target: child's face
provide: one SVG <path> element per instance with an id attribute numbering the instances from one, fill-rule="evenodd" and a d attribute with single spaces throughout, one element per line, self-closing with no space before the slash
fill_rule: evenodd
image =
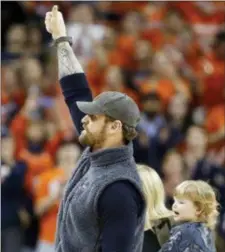
<path id="1" fill-rule="evenodd" d="M 183 198 L 178 198 L 174 197 L 174 203 L 172 207 L 172 208 L 174 215 L 174 219 L 176 222 L 189 221 L 195 221 L 197 217 L 197 209 L 191 200 L 190 200 Z"/>

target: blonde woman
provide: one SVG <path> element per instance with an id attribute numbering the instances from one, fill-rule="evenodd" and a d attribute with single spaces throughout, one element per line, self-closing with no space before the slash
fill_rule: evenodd
<path id="1" fill-rule="evenodd" d="M 155 252 L 159 250 L 163 244 L 167 241 L 169 237 L 169 233 L 171 226 L 172 215 L 173 213 L 166 208 L 165 203 L 165 194 L 163 184 L 159 176 L 155 170 L 145 165 L 138 164 L 137 169 L 143 185 L 143 190 L 146 202 L 146 211 L 145 232 L 144 237 L 143 252 Z"/>

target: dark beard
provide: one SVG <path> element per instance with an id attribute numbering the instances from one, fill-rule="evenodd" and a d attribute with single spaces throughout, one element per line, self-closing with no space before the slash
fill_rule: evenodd
<path id="1" fill-rule="evenodd" d="M 84 130 L 86 131 L 85 135 L 81 134 L 78 139 L 81 145 L 84 146 L 88 146 L 92 147 L 93 146 L 95 141 L 93 135 L 86 129 Z"/>
<path id="2" fill-rule="evenodd" d="M 106 125 L 105 123 L 101 130 L 98 134 L 99 135 L 95 135 L 92 133 L 86 128 L 85 129 L 86 133 L 83 137 L 82 134 L 79 136 L 79 140 L 80 144 L 84 146 L 88 146 L 92 148 L 93 149 L 97 149 L 101 148 L 103 142 L 105 142 L 106 134 Z"/>

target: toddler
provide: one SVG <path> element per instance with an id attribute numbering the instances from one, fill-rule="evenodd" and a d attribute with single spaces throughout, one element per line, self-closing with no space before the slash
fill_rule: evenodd
<path id="1" fill-rule="evenodd" d="M 198 180 L 198 181 L 189 180 L 183 182 L 176 187 L 174 195 L 174 203 L 172 208 L 174 215 L 174 220 L 177 225 L 172 228 L 171 231 L 169 240 L 164 244 L 160 250 L 160 252 L 216 252 L 215 245 L 213 236 L 213 232 L 215 228 L 218 214 L 217 208 L 218 204 L 217 202 L 215 193 L 212 188 L 209 184 L 203 181 Z"/>

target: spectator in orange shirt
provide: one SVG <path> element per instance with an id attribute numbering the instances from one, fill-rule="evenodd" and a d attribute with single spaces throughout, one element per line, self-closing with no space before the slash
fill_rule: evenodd
<path id="1" fill-rule="evenodd" d="M 132 83 L 132 87 L 136 90 L 140 89 L 140 84 L 141 86 L 142 82 L 149 78 L 151 74 L 151 67 L 153 55 L 153 51 L 151 45 L 147 40 L 140 39 L 136 41 L 135 46 L 133 58 L 134 63 L 135 67 L 135 71 L 128 71 L 128 78 L 131 82 Z"/>
<path id="2" fill-rule="evenodd" d="M 117 49 L 121 56 L 122 55 L 124 60 L 124 64 L 123 67 L 127 70 L 134 70 L 135 65 L 134 64 L 133 59 L 135 48 L 135 44 L 138 39 L 139 39 L 141 27 L 141 17 L 139 13 L 134 11 L 131 11 L 126 14 L 123 19 L 121 23 L 121 29 L 118 35 L 117 40 Z"/>
<path id="3" fill-rule="evenodd" d="M 156 50 L 161 49 L 162 46 L 164 41 L 162 30 L 164 28 L 164 24 L 163 19 L 165 15 L 166 11 L 166 3 L 160 2 L 149 2 L 142 10 L 142 14 L 145 21 L 145 26 L 143 30 L 142 31 L 142 38 L 148 40 L 155 51 Z"/>
<path id="4" fill-rule="evenodd" d="M 112 65 L 107 68 L 104 78 L 105 76 L 105 84 L 101 92 L 109 91 L 115 91 L 124 93 L 131 97 L 138 105 L 140 105 L 139 98 L 138 94 L 135 91 L 128 87 L 126 85 L 125 79 L 122 72 L 121 68 L 117 67 L 119 66 Z"/>
<path id="5" fill-rule="evenodd" d="M 181 93 L 190 100 L 191 96 L 188 84 L 180 77 L 178 72 L 174 64 L 173 63 L 165 53 L 164 51 L 160 51 L 154 55 L 152 65 L 152 73 L 151 77 L 144 81 L 143 82 L 141 86 L 140 84 L 140 92 L 144 94 L 153 91 L 157 92 L 160 96 L 162 100 L 164 109 L 167 106 L 170 101 L 172 96 L 176 93 Z"/>
<path id="6" fill-rule="evenodd" d="M 117 35 L 116 31 L 109 27 L 105 30 L 105 34 L 103 40 L 95 46 L 95 54 L 93 58 L 94 59 L 91 59 L 87 65 L 87 78 L 90 84 L 90 87 L 92 91 L 94 96 L 97 96 L 101 91 L 104 85 L 104 76 L 106 68 L 110 65 L 117 65 L 122 67 L 124 64 L 124 58 L 117 49 L 116 46 L 116 41 Z"/>
<path id="7" fill-rule="evenodd" d="M 224 104 L 220 104 L 222 105 L 215 106 L 210 110 L 206 117 L 205 126 L 206 130 L 208 134 L 208 139 L 210 149 L 211 148 L 216 148 L 216 149 L 221 147 L 221 145 L 224 146 L 225 134 L 225 106 Z"/>
<path id="8" fill-rule="evenodd" d="M 35 181 L 36 176 L 37 176 L 46 171 L 52 169 L 53 163 L 52 157 L 44 150 L 44 147 L 46 143 L 46 129 L 44 121 L 31 121 L 30 124 L 27 129 L 26 135 L 27 139 L 27 144 L 28 142 L 27 148 L 22 149 L 19 154 L 19 159 L 24 161 L 27 164 L 28 168 L 27 176 L 26 181 L 26 185 L 29 191 L 33 193 Z"/>
<path id="9" fill-rule="evenodd" d="M 64 190 L 65 184 L 71 175 L 77 161 L 81 153 L 81 151 L 77 144 L 70 143 L 64 143 L 58 150 L 56 156 L 56 168 L 50 170 L 41 174 L 37 179 L 35 195 L 35 211 L 37 215 L 40 219 L 40 228 L 39 239 L 37 248 L 37 252 L 54 252 L 54 242 L 55 236 L 57 215 L 60 201 L 62 194 Z"/>
<path id="10" fill-rule="evenodd" d="M 176 8 L 182 13 L 184 18 L 191 24 L 194 31 L 203 38 L 207 39 L 207 34 L 209 38 L 209 36 L 213 36 L 214 34 L 213 33 L 219 26 L 223 24 L 225 20 L 224 11 L 224 5 L 221 1 L 221 3 L 212 1 L 213 2 L 205 2 L 198 1 L 194 2 L 176 2 L 169 4 Z"/>
<path id="11" fill-rule="evenodd" d="M 204 106 L 208 109 L 215 105 L 224 104 L 225 96 L 225 70 L 224 72 L 225 66 L 225 31 L 220 31 L 216 36 L 213 46 L 214 51 L 203 58 L 202 66 L 203 74 L 203 81 L 202 86 L 203 84 L 202 102 Z"/>
<path id="12" fill-rule="evenodd" d="M 127 13 L 128 12 L 135 10 L 139 10 L 143 8 L 147 3 L 142 1 L 114 1 L 116 2 L 111 2 L 109 7 L 111 12 L 113 13 L 117 13 L 118 15 L 122 15 Z"/>
<path id="13" fill-rule="evenodd" d="M 154 5 L 150 8 L 152 8 L 149 15 L 148 14 L 147 27 L 143 30 L 142 34 L 142 38 L 150 40 L 148 41 L 151 42 L 152 46 L 155 51 L 161 50 L 165 45 L 174 45 L 176 46 L 185 31 L 186 27 L 184 26 L 186 25 L 181 15 L 176 11 L 172 9 L 168 10 L 166 4 L 163 7 L 163 5 L 159 7 L 155 8 L 154 9 Z"/>
<path id="14" fill-rule="evenodd" d="M 41 120 L 43 119 L 43 123 L 46 127 L 44 135 L 45 140 L 43 143 L 43 147 L 46 152 L 50 155 L 54 155 L 59 143 L 63 138 L 63 132 L 66 127 L 66 123 L 61 120 L 60 114 L 61 110 L 58 103 L 57 104 L 58 100 L 47 97 L 41 97 L 37 91 L 38 87 L 35 85 L 30 87 L 28 96 L 24 105 L 20 111 L 15 117 L 12 121 L 10 128 L 15 139 L 16 143 L 16 152 L 15 154 L 16 158 L 20 158 L 21 152 L 22 150 L 27 149 L 29 144 L 26 133 L 30 124 L 34 121 Z M 51 129 L 47 130 L 49 125 L 52 125 Z M 45 112 L 49 111 L 48 112 L 48 119 Z M 38 124 L 42 127 L 41 123 L 36 123 Z"/>

